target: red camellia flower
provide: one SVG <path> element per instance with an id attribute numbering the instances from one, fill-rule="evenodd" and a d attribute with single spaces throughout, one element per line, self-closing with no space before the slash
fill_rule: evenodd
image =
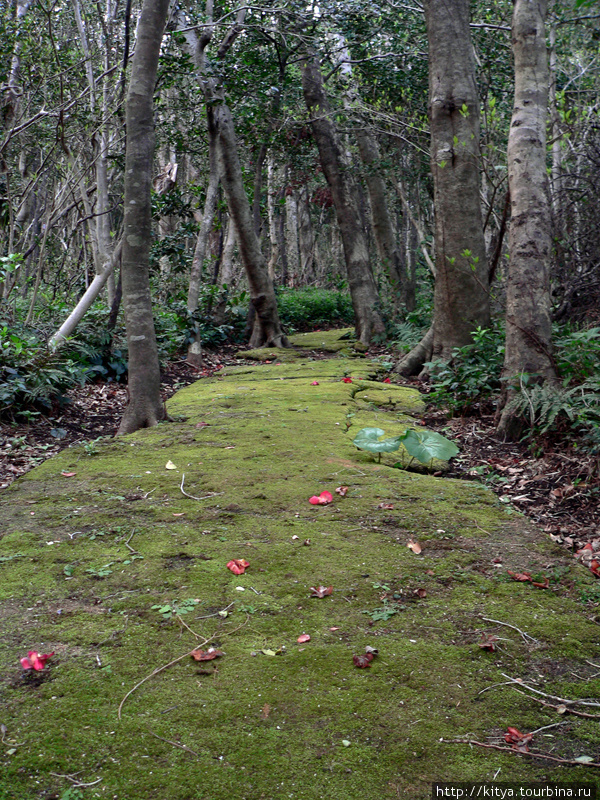
<path id="1" fill-rule="evenodd" d="M 229 561 L 226 565 L 228 569 L 236 575 L 244 574 L 245 569 L 249 567 L 249 563 L 244 559 L 234 559 Z"/>
<path id="2" fill-rule="evenodd" d="M 391 379 L 389 378 L 385 378 L 387 379 L 384 379 L 383 383 L 389 384 L 391 383 Z"/>
<path id="3" fill-rule="evenodd" d="M 344 377 L 342 380 L 342 382 L 347 383 L 352 383 L 352 378 L 350 377 Z"/>
<path id="4" fill-rule="evenodd" d="M 309 498 L 309 502 L 314 505 L 324 505 L 329 504 L 333 501 L 333 497 L 331 493 L 327 491 L 323 491 L 319 496 L 313 496 Z"/>
<path id="5" fill-rule="evenodd" d="M 47 654 L 40 654 L 36 651 L 29 651 L 28 656 L 19 660 L 24 670 L 28 670 L 32 669 L 36 671 L 40 671 L 44 669 L 46 663 L 54 654 L 54 652 Z"/>

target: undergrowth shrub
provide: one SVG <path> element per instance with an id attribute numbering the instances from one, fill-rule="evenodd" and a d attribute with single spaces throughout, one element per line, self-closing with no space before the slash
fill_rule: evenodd
<path id="1" fill-rule="evenodd" d="M 451 362 L 437 360 L 426 363 L 425 367 L 429 370 L 432 390 L 427 398 L 436 405 L 447 407 L 452 414 L 466 415 L 472 412 L 475 406 L 487 403 L 498 393 L 501 387 L 500 377 L 504 358 L 504 342 L 503 333 L 499 327 L 486 329 L 479 327 L 472 333 L 473 340 L 471 344 L 453 350 Z"/>
<path id="2" fill-rule="evenodd" d="M 354 313 L 350 297 L 346 292 L 309 287 L 298 289 L 281 288 L 277 290 L 277 300 L 279 316 L 282 323 L 289 332 L 308 330 L 323 326 L 350 325 L 354 324 Z"/>
<path id="3" fill-rule="evenodd" d="M 96 371 L 95 367 L 78 359 L 77 354 L 65 352 L 50 353 L 47 349 L 45 340 L 35 330 L 12 324 L 10 330 L 6 324 L 0 328 L 0 418 L 30 417 L 33 410 L 49 411 L 53 406 L 64 404 L 66 391 L 76 385 L 83 385 Z"/>

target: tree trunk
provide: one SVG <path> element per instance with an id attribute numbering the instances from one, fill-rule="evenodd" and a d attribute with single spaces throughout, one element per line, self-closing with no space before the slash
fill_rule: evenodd
<path id="1" fill-rule="evenodd" d="M 488 327 L 490 319 L 487 264 L 481 209 L 479 171 L 479 102 L 475 76 L 469 25 L 469 0 L 427 0 L 425 4 L 427 31 L 429 46 L 429 111 L 431 131 L 431 166 L 434 184 L 436 276 L 434 298 L 434 321 L 433 358 L 451 360 L 453 349 L 471 342 L 471 332 L 478 326 Z"/>
<path id="2" fill-rule="evenodd" d="M 377 140 L 371 132 L 363 128 L 356 131 L 356 136 L 360 158 L 366 169 L 365 176 L 371 209 L 371 216 L 375 241 L 382 268 L 390 283 L 395 307 L 406 310 L 408 305 L 408 283 L 405 264 L 395 234 L 387 205 L 385 183 L 380 170 L 380 154 Z"/>
<path id="3" fill-rule="evenodd" d="M 314 261 L 315 245 L 311 218 L 308 188 L 305 184 L 297 191 L 297 210 L 299 262 L 301 279 L 304 284 L 311 282 L 314 278 Z"/>
<path id="4" fill-rule="evenodd" d="M 214 222 L 215 212 L 217 207 L 219 183 L 218 168 L 216 154 L 216 146 L 213 141 L 209 141 L 209 176 L 201 224 L 197 239 L 191 267 L 187 300 L 187 311 L 191 314 L 197 310 L 202 276 L 202 271 L 210 232 Z M 196 325 L 196 330 L 193 341 L 188 345 L 187 361 L 196 366 L 200 366 L 202 362 L 202 349 L 200 333 Z"/>
<path id="5" fill-rule="evenodd" d="M 555 362 L 552 355 L 549 274 L 551 251 L 551 214 L 546 166 L 546 132 L 549 77 L 545 32 L 547 0 L 515 0 L 512 27 L 512 37 L 515 66 L 515 87 L 514 106 L 509 134 L 507 156 L 511 211 L 509 239 L 509 264 L 506 305 L 506 345 L 503 375 L 509 385 L 521 374 L 533 375 L 538 382 L 556 380 Z M 508 402 L 515 391 L 510 387 L 505 391 L 504 408 L 499 420 L 498 431 L 507 438 L 515 437 L 519 426 Z"/>
<path id="6" fill-rule="evenodd" d="M 252 210 L 245 191 L 232 114 L 225 100 L 225 90 L 215 71 L 206 68 L 205 50 L 213 36 L 213 0 L 207 0 L 206 13 L 208 24 L 204 26 L 201 38 L 190 28 L 184 14 L 180 10 L 176 12 L 176 25 L 183 31 L 187 50 L 195 64 L 197 78 L 205 97 L 209 137 L 215 140 L 219 176 L 226 198 L 230 216 L 235 226 L 239 252 L 249 283 L 251 303 L 255 312 L 253 331 L 250 340 L 250 347 L 272 346 L 285 348 L 288 344 L 280 323 L 273 284 L 269 277 L 265 260 L 255 231 Z M 243 24 L 247 8 L 243 5 L 237 12 L 236 21 L 227 32 L 217 51 L 217 57 L 222 60 L 243 29 Z"/>
<path id="7" fill-rule="evenodd" d="M 239 253 L 247 275 L 250 291 L 251 302 L 256 313 L 253 330 L 250 340 L 250 347 L 287 347 L 287 341 L 280 324 L 273 285 L 268 275 L 267 266 L 254 229 L 254 222 L 251 208 L 243 183 L 243 178 L 232 116 L 228 106 L 224 101 L 217 105 L 207 107 L 207 113 L 210 135 L 215 137 L 220 176 L 232 221 L 235 227 Z"/>
<path id="8" fill-rule="evenodd" d="M 338 135 L 333 120 L 333 114 L 324 87 L 322 75 L 316 57 L 312 56 L 305 61 L 302 76 L 304 98 L 311 117 L 311 125 L 319 152 L 321 165 L 331 191 L 343 245 L 348 281 L 354 309 L 357 336 L 362 343 L 368 345 L 374 334 L 384 334 L 385 327 L 378 310 L 380 305 L 377 288 L 370 265 L 367 243 L 361 224 L 359 212 L 355 201 L 356 189 L 350 170 L 344 161 Z"/>
<path id="9" fill-rule="evenodd" d="M 139 24 L 126 105 L 126 128 L 127 132 L 124 203 L 124 234 L 121 272 L 128 347 L 129 372 L 128 377 L 129 401 L 119 427 L 118 434 L 130 433 L 140 428 L 152 426 L 165 417 L 164 404 L 160 396 L 160 375 L 149 283 L 149 254 L 151 239 L 151 203 L 152 171 L 155 141 L 153 113 L 153 95 L 156 81 L 159 53 L 169 7 L 169 0 L 144 0 Z"/>

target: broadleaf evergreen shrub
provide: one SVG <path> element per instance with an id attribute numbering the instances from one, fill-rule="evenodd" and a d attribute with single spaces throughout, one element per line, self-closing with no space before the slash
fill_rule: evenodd
<path id="1" fill-rule="evenodd" d="M 452 350 L 452 362 L 438 361 L 428 362 L 425 366 L 429 370 L 432 390 L 428 398 L 431 402 L 448 408 L 451 413 L 466 415 L 472 412 L 476 405 L 488 402 L 500 391 L 501 385 L 500 379 L 504 356 L 504 341 L 503 332 L 499 327 L 489 328 L 478 327 L 472 334 L 474 340 L 471 344 Z"/>
<path id="2" fill-rule="evenodd" d="M 323 326 L 332 327 L 339 325 L 352 325 L 354 321 L 354 312 L 349 294 L 341 291 L 309 287 L 300 289 L 278 288 L 277 293 L 277 301 L 280 320 L 288 332 L 309 330 Z"/>

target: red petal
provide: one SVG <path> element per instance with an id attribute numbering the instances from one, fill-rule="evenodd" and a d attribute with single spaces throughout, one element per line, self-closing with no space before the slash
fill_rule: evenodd
<path id="1" fill-rule="evenodd" d="M 226 564 L 227 568 L 235 574 L 238 575 L 244 574 L 246 568 L 249 567 L 249 563 L 244 559 L 233 559 Z"/>
<path id="2" fill-rule="evenodd" d="M 339 486 L 341 487 L 337 487 L 335 491 L 342 497 L 346 496 L 349 490 L 349 487 L 345 486 Z"/>
<path id="3" fill-rule="evenodd" d="M 342 380 L 342 382 L 347 383 L 352 383 L 352 378 L 348 377 L 344 377 Z"/>
<path id="4" fill-rule="evenodd" d="M 389 378 L 385 378 L 387 379 L 384 379 L 383 383 L 389 384 L 391 383 L 391 379 Z"/>
<path id="5" fill-rule="evenodd" d="M 327 491 L 323 491 L 319 496 L 320 500 L 320 504 L 328 504 L 332 502 L 333 501 L 333 497 L 331 493 Z"/>
<path id="6" fill-rule="evenodd" d="M 300 643 L 305 643 L 310 641 L 311 639 L 310 635 L 306 634 L 303 634 L 298 637 L 297 642 Z"/>
<path id="7" fill-rule="evenodd" d="M 333 586 L 323 587 L 325 586 L 319 586 L 317 587 L 311 587 L 311 596 L 322 598 L 331 595 L 333 590 Z"/>
<path id="8" fill-rule="evenodd" d="M 314 381 L 310 384 L 313 386 L 318 386 L 319 384 L 319 382 L 318 381 Z"/>
<path id="9" fill-rule="evenodd" d="M 309 503 L 313 504 L 314 505 L 321 504 L 321 501 L 319 497 L 317 496 L 313 496 L 309 498 Z"/>
<path id="10" fill-rule="evenodd" d="M 20 661 L 21 665 L 24 670 L 28 670 L 33 668 L 33 666 L 29 659 L 26 657 L 24 657 L 20 659 Z"/>

